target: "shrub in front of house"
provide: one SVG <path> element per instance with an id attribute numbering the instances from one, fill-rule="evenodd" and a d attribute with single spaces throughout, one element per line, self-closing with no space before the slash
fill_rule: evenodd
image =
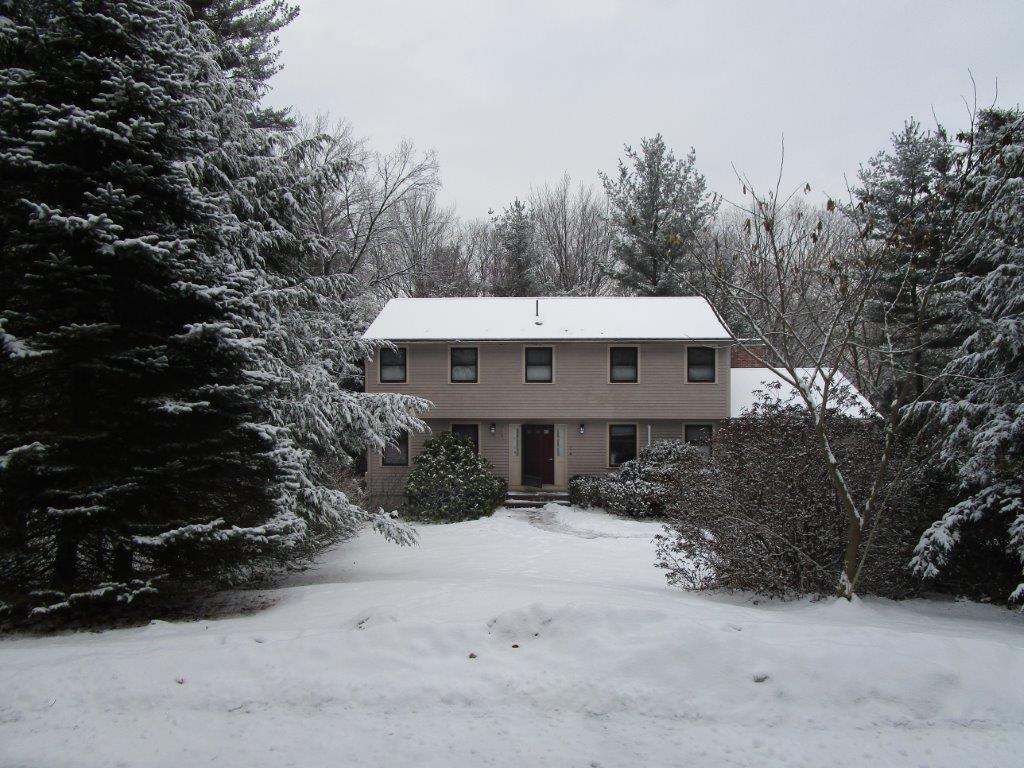
<path id="1" fill-rule="evenodd" d="M 465 437 L 448 433 L 442 433 L 427 441 L 422 452 L 417 456 L 406 480 L 404 515 L 411 519 L 428 522 L 454 522 L 475 519 L 491 514 L 505 499 L 508 485 L 504 479 L 496 475 L 490 462 L 477 454 L 471 441 Z"/>
<path id="2" fill-rule="evenodd" d="M 844 552 L 846 519 L 828 479 L 810 416 L 800 407 L 776 405 L 759 409 L 752 415 L 730 421 L 717 432 L 713 459 L 703 464 L 679 463 L 667 494 L 666 532 L 657 537 L 658 565 L 666 569 L 669 582 L 688 589 L 746 591 L 777 598 L 834 594 Z M 936 508 L 943 508 L 944 479 L 932 475 L 925 461 L 904 444 L 886 474 L 879 511 L 865 533 L 866 557 L 858 592 L 895 598 L 913 595 L 921 586 L 907 568 L 913 549 Z M 847 481 L 862 495 L 874 479 L 879 442 L 884 438 L 879 420 L 854 418 L 833 412 L 827 422 L 834 452 Z"/>
<path id="3" fill-rule="evenodd" d="M 583 508 L 600 506 L 600 495 L 599 490 L 602 477 L 587 475 L 574 475 L 568 483 L 568 494 L 570 505 Z"/>
<path id="4" fill-rule="evenodd" d="M 570 502 L 584 507 L 596 506 L 621 515 L 639 518 L 657 517 L 665 514 L 677 476 L 684 466 L 705 464 L 707 460 L 702 450 L 681 440 L 664 440 L 643 448 L 635 459 L 624 463 L 614 472 L 602 477 L 576 476 L 569 484 Z"/>

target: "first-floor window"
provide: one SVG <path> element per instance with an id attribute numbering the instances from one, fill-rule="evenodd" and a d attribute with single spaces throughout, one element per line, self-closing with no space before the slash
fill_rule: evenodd
<path id="1" fill-rule="evenodd" d="M 452 424 L 451 428 L 451 432 L 456 435 L 460 435 L 469 439 L 472 443 L 477 454 L 479 454 L 479 424 Z"/>
<path id="2" fill-rule="evenodd" d="M 382 461 L 384 466 L 407 466 L 409 463 L 409 435 L 407 431 L 402 431 L 394 440 L 389 442 L 385 448 Z"/>
<path id="3" fill-rule="evenodd" d="M 711 424 L 687 424 L 684 428 L 684 438 L 686 443 L 695 445 L 708 455 L 711 455 L 711 445 L 713 429 Z"/>
<path id="4" fill-rule="evenodd" d="M 615 467 L 636 458 L 637 450 L 637 427 L 633 424 L 611 424 L 608 428 L 608 446 L 609 454 L 608 458 L 609 466 Z"/>
<path id="5" fill-rule="evenodd" d="M 450 352 L 450 378 L 453 383 L 476 383 L 478 379 L 478 350 L 474 347 L 451 347 Z"/>

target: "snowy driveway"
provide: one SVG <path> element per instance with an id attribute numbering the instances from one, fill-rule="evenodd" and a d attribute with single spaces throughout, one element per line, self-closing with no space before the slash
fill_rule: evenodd
<path id="1" fill-rule="evenodd" d="M 501 511 L 488 520 L 421 528 L 422 546 L 401 550 L 368 533 L 336 549 L 319 569 L 296 576 L 271 609 L 247 617 L 56 637 L 0 639 L 0 766 L 269 766 L 336 767 L 593 766 L 1005 766 L 1018 765 L 1024 729 L 1024 622 L 1017 613 L 971 604 L 869 601 L 851 605 L 830 602 L 756 606 L 737 598 L 695 596 L 667 588 L 662 573 L 652 567 L 654 526 L 583 511 L 549 508 L 538 514 Z"/>

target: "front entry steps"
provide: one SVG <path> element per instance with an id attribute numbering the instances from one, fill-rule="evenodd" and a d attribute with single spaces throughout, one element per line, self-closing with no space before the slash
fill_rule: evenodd
<path id="1" fill-rule="evenodd" d="M 567 491 L 539 491 L 508 491 L 506 498 L 505 507 L 511 509 L 523 509 L 540 508 L 551 502 L 565 507 L 570 505 Z"/>

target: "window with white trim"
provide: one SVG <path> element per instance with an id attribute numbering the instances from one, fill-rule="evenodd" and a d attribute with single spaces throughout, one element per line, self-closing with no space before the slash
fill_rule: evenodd
<path id="1" fill-rule="evenodd" d="M 479 454 L 479 424 L 472 423 L 470 424 L 451 424 L 451 430 L 452 434 L 463 436 L 472 442 L 476 453 Z"/>
<path id="2" fill-rule="evenodd" d="M 638 347 L 609 347 L 609 380 L 614 383 L 638 383 Z"/>
<path id="3" fill-rule="evenodd" d="M 478 349 L 474 347 L 450 347 L 450 379 L 452 383 L 478 383 Z"/>
<path id="4" fill-rule="evenodd" d="M 384 383 L 407 383 L 407 348 L 403 347 L 393 348 L 384 348 L 380 349 L 379 374 L 379 382 Z"/>
<path id="5" fill-rule="evenodd" d="M 714 383 L 716 379 L 715 370 L 715 349 L 708 347 L 687 347 L 687 381 L 699 383 Z"/>
<path id="6" fill-rule="evenodd" d="M 382 464 L 385 466 L 407 466 L 409 463 L 409 435 L 407 431 L 402 431 L 394 440 L 389 442 L 385 448 L 382 458 Z"/>
<path id="7" fill-rule="evenodd" d="M 637 426 L 633 424 L 608 424 L 608 465 L 615 468 L 628 461 L 635 459 L 637 454 Z"/>
<path id="8" fill-rule="evenodd" d="M 553 379 L 553 347 L 525 347 L 524 351 L 525 365 L 525 382 L 530 383 L 551 383 Z"/>
<path id="9" fill-rule="evenodd" d="M 712 424 L 687 424 L 684 428 L 684 441 L 701 449 L 701 451 L 710 456 L 713 431 Z"/>

